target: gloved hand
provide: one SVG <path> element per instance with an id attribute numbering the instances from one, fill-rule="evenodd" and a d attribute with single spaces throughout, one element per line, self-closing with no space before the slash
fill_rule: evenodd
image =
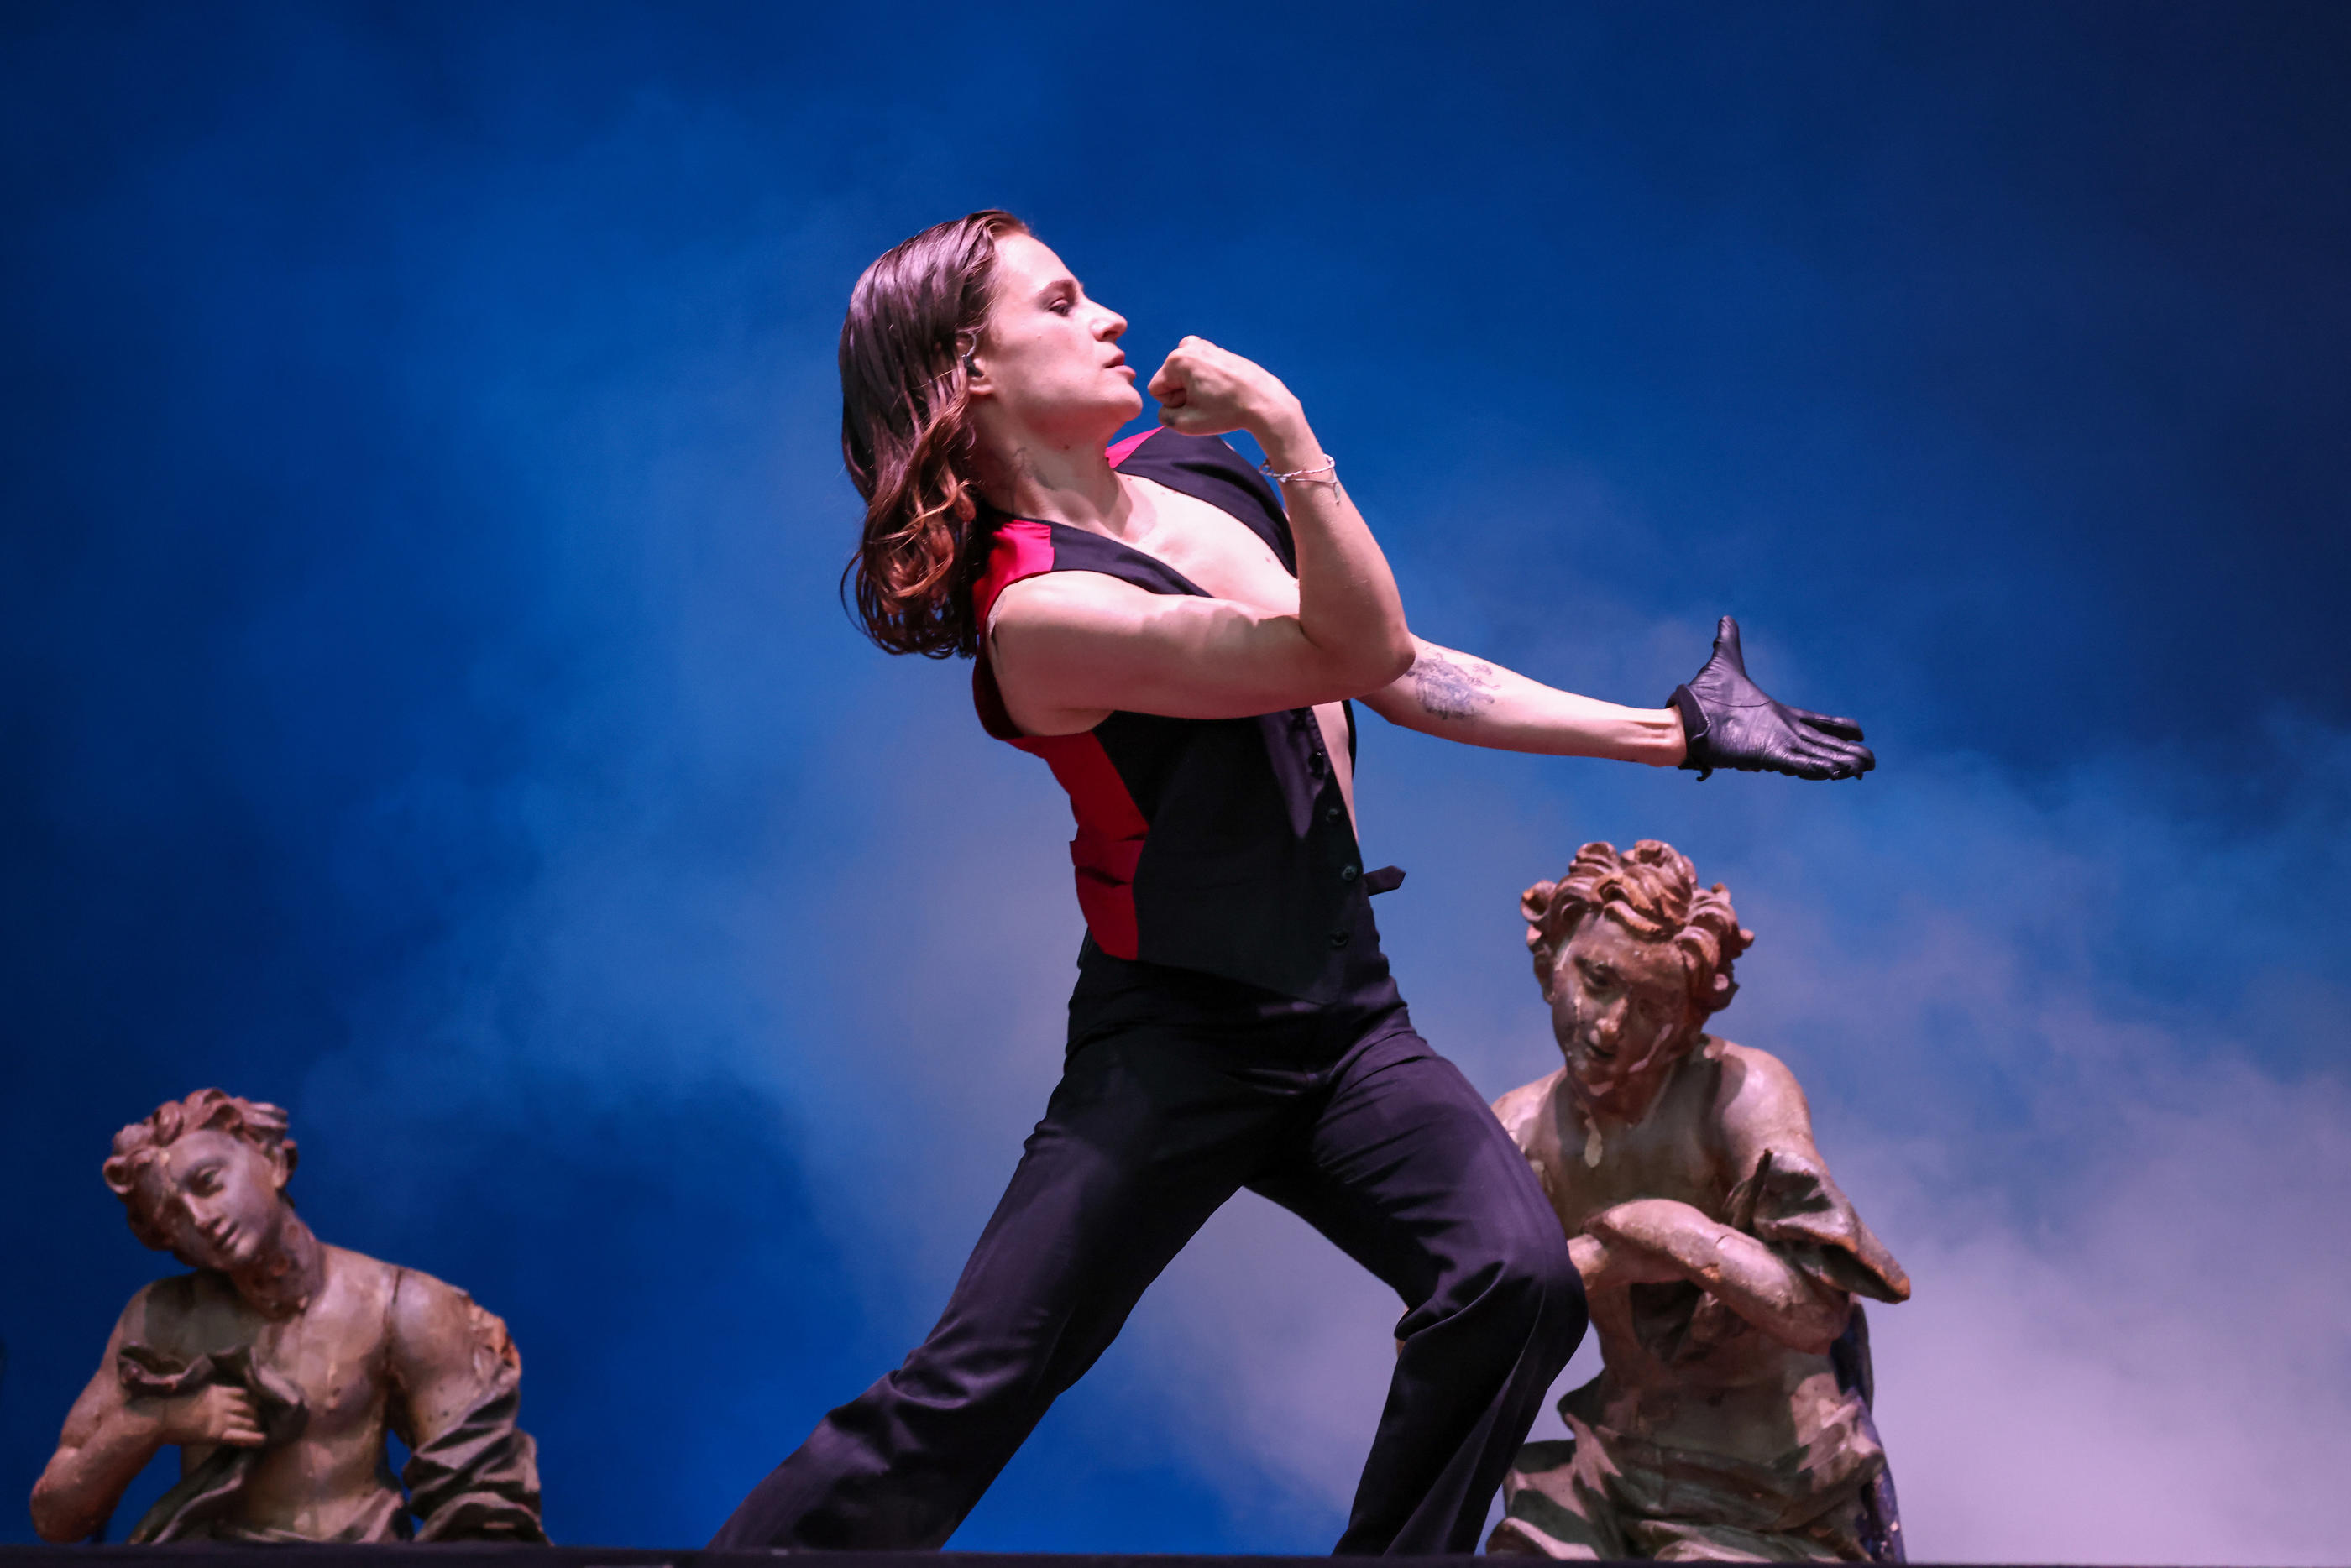
<path id="1" fill-rule="evenodd" d="M 1758 688 L 1746 673 L 1737 622 L 1726 615 L 1719 622 L 1711 657 L 1688 684 L 1676 688 L 1669 701 L 1683 714 L 1688 751 L 1680 767 L 1698 771 L 1701 783 L 1715 768 L 1775 772 L 1807 779 L 1857 778 L 1876 766 L 1875 754 L 1862 743 L 1863 729 L 1852 719 L 1823 715 L 1781 703 Z"/>

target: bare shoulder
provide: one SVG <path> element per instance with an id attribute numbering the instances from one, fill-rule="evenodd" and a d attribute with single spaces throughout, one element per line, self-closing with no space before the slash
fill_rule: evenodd
<path id="1" fill-rule="evenodd" d="M 194 1336 L 193 1328 L 203 1293 L 203 1277 L 190 1272 L 152 1282 L 134 1293 L 120 1314 L 115 1331 L 114 1345 L 135 1344 L 165 1353 L 186 1349 Z"/>
<path id="2" fill-rule="evenodd" d="M 416 1269 L 388 1266 L 392 1320 L 395 1333 L 406 1337 L 428 1337 L 463 1324 L 473 1302 L 464 1292 Z"/>
<path id="3" fill-rule="evenodd" d="M 401 1277 L 411 1272 L 398 1266 L 351 1250 L 322 1242 L 321 1248 L 330 1271 L 345 1287 L 390 1293 Z"/>
<path id="4" fill-rule="evenodd" d="M 1491 1103 L 1493 1111 L 1515 1143 L 1523 1150 L 1531 1148 L 1532 1140 L 1563 1073 L 1563 1066 L 1535 1081 L 1510 1090 Z"/>
<path id="5" fill-rule="evenodd" d="M 403 1364 L 417 1370 L 470 1368 L 476 1376 L 488 1376 L 495 1362 L 517 1360 L 505 1322 L 477 1304 L 466 1293 L 418 1270 L 394 1268 L 390 1318 L 395 1353 Z"/>
<path id="6" fill-rule="evenodd" d="M 1711 1116 L 1731 1142 L 1761 1144 L 1794 1139 L 1809 1145 L 1811 1138 L 1809 1105 L 1797 1078 L 1782 1061 L 1769 1052 L 1710 1036 L 1705 1051 L 1717 1068 Z"/>

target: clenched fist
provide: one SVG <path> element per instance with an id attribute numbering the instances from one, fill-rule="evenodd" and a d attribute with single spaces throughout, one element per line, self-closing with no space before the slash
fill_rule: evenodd
<path id="1" fill-rule="evenodd" d="M 1160 401 L 1159 419 L 1164 426 L 1189 435 L 1214 435 L 1244 430 L 1270 448 L 1268 439 L 1293 421 L 1302 425 L 1298 400 L 1277 377 L 1251 361 L 1193 335 L 1183 337 L 1148 383 L 1148 391 Z"/>

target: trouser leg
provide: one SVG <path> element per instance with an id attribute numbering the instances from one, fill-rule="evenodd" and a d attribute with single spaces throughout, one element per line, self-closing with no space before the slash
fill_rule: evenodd
<path id="1" fill-rule="evenodd" d="M 788 1546 L 818 1549 L 935 1548 L 946 1542 L 1057 1397 L 1099 1358 L 1149 1282 L 1258 1165 L 1277 1109 L 1205 1054 L 1138 1032 L 1090 1042 L 1074 1054 L 937 1325 L 906 1362 L 849 1404 L 829 1413 L 803 1446 L 760 1482 L 713 1541 L 713 1547 Z"/>
<path id="2" fill-rule="evenodd" d="M 1369 1045 L 1346 1063 L 1304 1147 L 1252 1187 L 1294 1211 L 1400 1293 L 1408 1309 L 1397 1327 L 1401 1346 L 1389 1394 L 1338 1552 L 1348 1554 L 1474 1552 L 1487 1509 L 1552 1383 L 1581 1339 L 1586 1319 L 1583 1291 L 1560 1225 L 1520 1152 L 1460 1072 L 1408 1033 Z"/>

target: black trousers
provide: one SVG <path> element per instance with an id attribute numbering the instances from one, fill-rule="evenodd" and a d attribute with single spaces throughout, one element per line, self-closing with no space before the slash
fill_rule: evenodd
<path id="1" fill-rule="evenodd" d="M 1107 1348 L 1144 1291 L 1219 1206 L 1244 1186 L 1291 1210 L 1398 1293 L 1405 1306 L 1393 1379 L 1339 1553 L 1472 1552 L 1502 1476 L 1585 1325 L 1584 1298 L 1560 1226 L 1522 1157 L 1468 1080 L 1416 1033 L 1369 929 L 1360 979 L 1344 1003 L 1319 1007 L 1228 981 L 1089 954 L 1074 996 L 1066 1070 L 936 1326 L 903 1366 L 825 1417 L 804 1444 L 756 1487 L 712 1542 L 713 1547 L 931 1548 L 944 1544 L 1046 1411 Z"/>

